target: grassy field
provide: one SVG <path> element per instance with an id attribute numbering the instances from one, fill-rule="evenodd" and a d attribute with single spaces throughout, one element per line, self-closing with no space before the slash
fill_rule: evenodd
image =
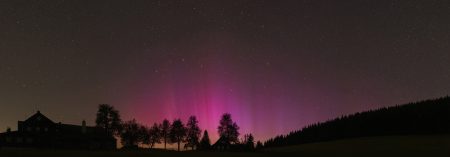
<path id="1" fill-rule="evenodd" d="M 395 157 L 402 156 L 414 157 L 416 156 L 420 157 L 429 156 L 450 156 L 450 135 L 436 135 L 432 136 L 399 136 L 377 137 L 372 137 L 352 139 L 327 142 L 309 144 L 285 147 L 278 148 L 274 148 L 266 150 L 268 153 L 283 154 L 283 153 L 290 154 L 296 154 L 304 156 L 371 156 L 384 157 L 391 156 Z"/>
<path id="2" fill-rule="evenodd" d="M 411 157 L 418 156 L 446 156 L 450 156 L 450 135 L 442 135 L 440 136 L 403 136 L 381 137 L 375 137 L 352 139 L 336 141 L 318 143 L 268 149 L 255 152 L 184 152 L 162 151 L 89 151 L 56 150 L 3 149 L 0 150 L 0 157 L 25 157 L 30 156 L 63 157 L 135 157 L 154 156 L 158 157 L 169 156 L 192 157 L 230 157 L 245 157 L 268 156 L 315 156 L 330 156 L 334 157 L 345 156 L 380 156 L 385 157 L 394 156 L 392 157 L 405 156 Z"/>

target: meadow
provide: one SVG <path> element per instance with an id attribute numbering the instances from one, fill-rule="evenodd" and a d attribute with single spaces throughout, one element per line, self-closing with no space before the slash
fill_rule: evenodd
<path id="1" fill-rule="evenodd" d="M 404 156 L 412 157 L 433 156 L 450 156 L 450 135 L 431 135 L 415 136 L 396 136 L 374 137 L 341 140 L 292 146 L 266 149 L 253 152 L 226 152 L 192 151 L 186 151 L 182 152 L 158 150 L 121 151 L 90 151 L 68 150 L 49 150 L 27 149 L 16 149 L 6 148 L 0 149 L 0 157 L 35 157 L 39 156 L 52 157 L 140 157 L 145 157 L 149 156 L 156 157 L 174 156 L 185 157 L 231 157 L 284 156 L 300 156 L 307 157 L 330 156 L 334 157 L 361 156 L 393 157 Z"/>

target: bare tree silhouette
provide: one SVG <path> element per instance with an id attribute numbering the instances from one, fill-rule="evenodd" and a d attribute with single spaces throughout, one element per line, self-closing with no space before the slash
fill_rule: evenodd
<path id="1" fill-rule="evenodd" d="M 153 148 L 154 147 L 156 143 L 161 143 L 161 130 L 158 124 L 156 123 L 154 123 L 152 127 L 148 130 L 148 135 L 145 141 L 145 143 L 150 145 L 150 148 Z"/>
<path id="2" fill-rule="evenodd" d="M 166 146 L 168 142 L 170 142 L 169 136 L 171 128 L 171 125 L 169 121 L 170 120 L 164 119 L 161 125 L 160 126 L 160 131 L 161 131 L 160 133 L 161 137 L 164 142 L 164 149 L 168 149 L 167 148 Z"/>

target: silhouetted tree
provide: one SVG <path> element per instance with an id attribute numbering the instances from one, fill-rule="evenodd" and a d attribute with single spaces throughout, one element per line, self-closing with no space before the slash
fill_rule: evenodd
<path id="1" fill-rule="evenodd" d="M 145 141 L 145 143 L 150 145 L 150 148 L 153 148 L 156 143 L 161 143 L 161 130 L 158 124 L 157 123 L 153 123 L 155 124 L 148 130 L 148 135 L 144 141 Z"/>
<path id="2" fill-rule="evenodd" d="M 239 130 L 239 126 L 234 122 L 233 121 L 230 114 L 229 113 L 225 113 L 224 115 L 223 113 L 221 120 L 220 119 L 220 124 L 218 128 L 218 132 L 221 138 L 222 138 L 227 142 L 233 143 L 237 143 L 239 142 L 238 138 L 240 134 L 238 131 Z"/>
<path id="3" fill-rule="evenodd" d="M 170 133 L 171 125 L 169 121 L 170 120 L 164 119 L 160 127 L 161 134 L 160 132 L 161 137 L 164 142 L 164 149 L 166 149 L 166 146 L 170 139 L 169 138 Z"/>
<path id="4" fill-rule="evenodd" d="M 185 140 L 186 134 L 187 129 L 186 129 L 184 125 L 180 119 L 177 119 L 173 121 L 170 131 L 170 141 L 178 144 L 178 151 L 180 151 L 180 144 Z"/>
<path id="5" fill-rule="evenodd" d="M 248 134 L 244 136 L 244 140 L 243 144 L 245 144 L 245 146 L 247 149 L 252 150 L 254 149 L 254 138 L 252 134 Z"/>
<path id="6" fill-rule="evenodd" d="M 191 147 L 193 151 L 194 147 L 198 147 L 199 143 L 199 142 L 201 131 L 198 125 L 198 121 L 196 117 L 194 116 L 190 116 L 187 123 L 186 128 L 187 126 L 187 134 L 186 141 L 188 146 L 192 146 Z"/>
<path id="7" fill-rule="evenodd" d="M 96 126 L 102 128 L 106 131 L 108 135 L 116 135 L 119 133 L 121 125 L 121 121 L 119 111 L 117 111 L 114 107 L 107 104 L 100 104 L 96 115 Z"/>
<path id="8" fill-rule="evenodd" d="M 211 146 L 211 144 L 207 130 L 205 130 L 202 138 L 200 142 L 199 147 L 202 150 L 209 150 Z"/>
<path id="9" fill-rule="evenodd" d="M 258 141 L 257 140 L 256 149 L 262 149 L 263 147 L 263 146 L 262 142 Z"/>
<path id="10" fill-rule="evenodd" d="M 124 148 L 137 148 L 139 144 L 139 143 L 143 142 L 147 132 L 148 132 L 146 128 L 140 124 L 136 122 L 136 121 L 134 118 L 133 120 L 123 123 L 122 128 L 120 135 L 122 144 L 123 144 Z"/>

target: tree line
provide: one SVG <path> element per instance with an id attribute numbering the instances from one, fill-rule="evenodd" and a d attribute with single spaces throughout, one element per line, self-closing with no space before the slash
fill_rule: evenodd
<path id="1" fill-rule="evenodd" d="M 164 149 L 167 149 L 167 144 L 176 144 L 179 152 L 181 149 L 181 144 L 184 144 L 184 149 L 199 150 L 212 150 L 213 147 L 209 138 L 208 130 L 203 130 L 203 136 L 201 136 L 202 131 L 198 125 L 199 122 L 195 116 L 190 116 L 188 119 L 186 124 L 180 119 L 176 119 L 172 121 L 165 119 L 160 123 L 154 123 L 150 128 L 136 121 L 135 119 L 127 121 L 122 121 L 120 117 L 119 111 L 112 106 L 107 104 L 101 104 L 98 108 L 96 119 L 96 126 L 105 129 L 106 134 L 120 138 L 124 149 L 136 149 L 143 145 L 147 145 L 153 148 L 157 144 L 164 144 Z M 239 140 L 239 127 L 232 119 L 230 114 L 226 113 L 222 115 L 217 131 L 222 140 L 240 150 L 254 150 L 254 138 L 252 134 L 248 134 L 244 136 L 244 139 Z"/>
<path id="2" fill-rule="evenodd" d="M 339 117 L 328 121 L 307 126 L 302 129 L 292 132 L 286 135 L 280 135 L 270 139 L 264 143 L 264 147 L 274 147 L 300 144 L 351 138 L 373 136 L 407 135 L 412 134 L 443 134 L 450 133 L 450 97 L 446 96 L 441 98 L 427 100 L 389 107 L 385 107 L 375 110 L 370 110 L 365 112 Z"/>

